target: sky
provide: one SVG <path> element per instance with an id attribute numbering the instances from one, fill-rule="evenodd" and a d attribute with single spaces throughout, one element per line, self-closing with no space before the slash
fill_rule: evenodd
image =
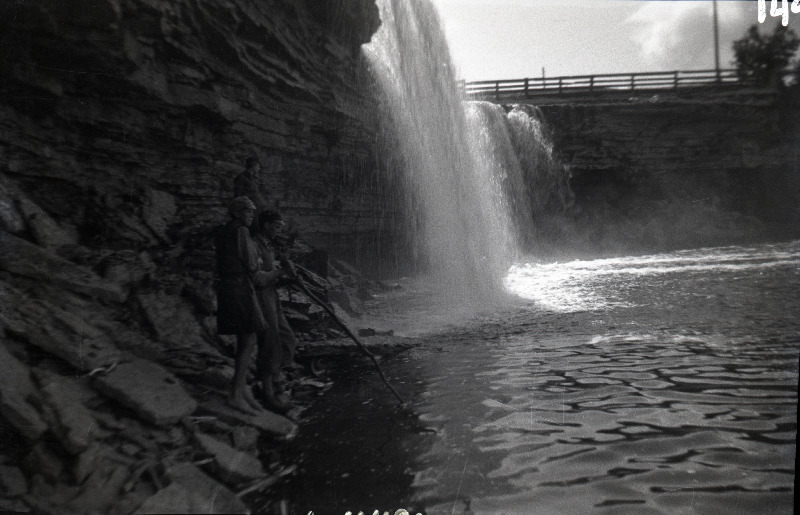
<path id="1" fill-rule="evenodd" d="M 706 0 L 432 0 L 439 13 L 459 77 L 468 81 L 533 77 L 549 76 L 636 72 L 714 69 L 713 1 Z M 733 68 L 732 41 L 742 38 L 750 25 L 758 24 L 758 1 L 719 0 L 718 5 L 720 68 Z M 771 32 L 782 19 L 770 17 L 770 0 L 766 0 L 767 19 L 760 28 Z M 800 14 L 789 11 L 789 26 L 800 35 Z"/>

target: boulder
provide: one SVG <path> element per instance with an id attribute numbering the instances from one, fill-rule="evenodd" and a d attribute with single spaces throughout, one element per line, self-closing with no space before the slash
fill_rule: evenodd
<path id="1" fill-rule="evenodd" d="M 203 403 L 198 407 L 198 413 L 206 414 L 215 416 L 233 425 L 249 425 L 271 435 L 287 438 L 293 437 L 297 430 L 297 425 L 289 419 L 283 416 L 268 411 L 264 411 L 258 415 L 249 415 L 231 407 L 219 400 L 214 399 Z"/>
<path id="2" fill-rule="evenodd" d="M 105 513 L 120 500 L 123 493 L 123 487 L 130 476 L 128 467 L 105 459 L 91 474 L 84 482 L 78 494 L 67 505 L 70 511 L 77 513 Z"/>
<path id="3" fill-rule="evenodd" d="M 108 281 L 119 285 L 128 288 L 142 282 L 148 275 L 153 273 L 155 269 L 155 265 L 149 255 L 145 251 L 137 252 L 133 250 L 122 250 L 109 255 L 100 263 L 98 267 L 104 279 Z"/>
<path id="4" fill-rule="evenodd" d="M 95 441 L 82 453 L 77 458 L 73 463 L 72 468 L 72 474 L 75 484 L 82 484 L 94 471 L 102 466 L 109 456 L 115 456 L 116 454 L 111 448 L 106 445 Z"/>
<path id="5" fill-rule="evenodd" d="M 155 334 L 156 339 L 168 347 L 181 348 L 200 346 L 206 346 L 201 333 L 201 326 L 192 313 L 191 306 L 186 300 L 180 297 L 162 292 L 156 292 L 137 295 L 137 300 Z"/>
<path id="6" fill-rule="evenodd" d="M 171 484 L 147 500 L 136 512 L 140 513 L 249 513 L 248 509 L 236 495 L 227 488 L 207 475 L 193 464 L 185 463 L 168 468 L 166 475 Z"/>
<path id="7" fill-rule="evenodd" d="M 14 357 L 7 349 L 4 343 L 0 340 L 0 361 L 3 365 L 3 372 L 0 376 L 0 412 L 3 418 L 16 428 L 20 434 L 34 441 L 39 439 L 47 429 L 47 425 L 42 418 L 40 414 L 27 400 L 36 396 L 37 390 L 30 376 L 30 371 L 28 367 Z"/>
<path id="8" fill-rule="evenodd" d="M 105 281 L 89 270 L 60 257 L 49 251 L 11 234 L 4 232 L 0 232 L 0 269 L 15 275 L 23 276 L 32 280 L 48 283 L 78 293 L 92 297 L 114 302 L 121 302 L 125 301 L 125 295 L 119 285 Z"/>
<path id="9" fill-rule="evenodd" d="M 74 379 L 67 378 L 50 373 L 39 371 L 36 375 L 40 388 L 40 394 L 45 413 L 50 422 L 51 428 L 69 454 L 78 454 L 86 450 L 95 438 L 95 427 L 96 421 L 87 408 L 83 405 L 78 385 Z"/>
<path id="10" fill-rule="evenodd" d="M 93 326 L 87 321 L 93 316 L 88 312 L 74 314 L 46 301 L 29 298 L 17 291 L 10 289 L 5 300 L 12 306 L 14 316 L 12 324 L 13 330 L 16 335 L 27 340 L 30 344 L 62 359 L 81 372 L 86 372 L 102 367 L 108 366 L 120 360 L 120 351 L 108 340 L 112 338 Z M 11 319 L 10 315 L 4 316 L 5 322 Z"/>
<path id="11" fill-rule="evenodd" d="M 257 478 L 264 475 L 264 470 L 258 459 L 246 452 L 235 449 L 227 444 L 218 440 L 207 434 L 197 433 L 195 438 L 202 449 L 213 456 L 215 467 L 218 477 L 226 483 L 236 483 Z"/>
<path id="12" fill-rule="evenodd" d="M 188 395 L 177 378 L 160 366 L 152 362 L 140 359 L 127 363 L 122 363 L 107 374 L 98 378 L 96 382 L 97 388 L 107 396 L 134 410 L 141 418 L 157 425 L 169 425 L 194 412 L 197 406 L 196 401 Z"/>
<path id="13" fill-rule="evenodd" d="M 204 510 L 204 505 L 205 499 L 198 496 L 198 494 L 187 489 L 187 488 L 176 483 L 172 483 L 145 500 L 135 511 L 140 514 L 175 514 L 211 512 Z M 238 511 L 233 509 L 231 513 Z"/>

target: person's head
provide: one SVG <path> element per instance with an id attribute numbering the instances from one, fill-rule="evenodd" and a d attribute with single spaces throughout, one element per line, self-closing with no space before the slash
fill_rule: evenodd
<path id="1" fill-rule="evenodd" d="M 229 208 L 229 212 L 232 217 L 241 221 L 246 226 L 250 226 L 252 223 L 255 216 L 256 208 L 255 204 L 246 196 L 241 196 L 233 199 Z"/>
<path id="2" fill-rule="evenodd" d="M 267 238 L 274 238 L 284 224 L 284 223 L 279 212 L 267 210 L 259 214 L 258 221 L 258 230 L 264 234 Z"/>
<path id="3" fill-rule="evenodd" d="M 246 159 L 245 163 L 247 171 L 256 172 L 260 170 L 261 166 L 259 158 L 255 156 L 251 156 Z"/>

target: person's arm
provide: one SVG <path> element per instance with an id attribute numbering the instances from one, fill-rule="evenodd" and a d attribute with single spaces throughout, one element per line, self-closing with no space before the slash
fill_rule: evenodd
<path id="1" fill-rule="evenodd" d="M 248 230 L 244 225 L 237 228 L 237 253 L 247 273 L 252 277 L 258 270 L 258 257 L 253 247 Z"/>

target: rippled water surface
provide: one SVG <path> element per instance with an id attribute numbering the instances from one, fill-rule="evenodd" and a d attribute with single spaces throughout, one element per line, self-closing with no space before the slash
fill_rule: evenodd
<path id="1" fill-rule="evenodd" d="M 795 470 L 800 298 L 800 241 L 785 244 L 693 250 L 660 255 L 552 264 L 522 264 L 513 268 L 505 285 L 520 298 L 501 310 L 422 337 L 422 345 L 382 360 L 388 376 L 409 403 L 400 408 L 366 364 L 353 364 L 336 371 L 335 386 L 312 408 L 293 449 L 299 472 L 283 489 L 297 513 L 330 513 L 406 509 L 430 513 L 791 513 Z M 411 334 L 415 326 L 429 329 L 440 319 L 428 296 L 410 294 L 411 306 L 404 311 L 396 307 L 409 299 L 386 299 L 382 317 Z"/>

